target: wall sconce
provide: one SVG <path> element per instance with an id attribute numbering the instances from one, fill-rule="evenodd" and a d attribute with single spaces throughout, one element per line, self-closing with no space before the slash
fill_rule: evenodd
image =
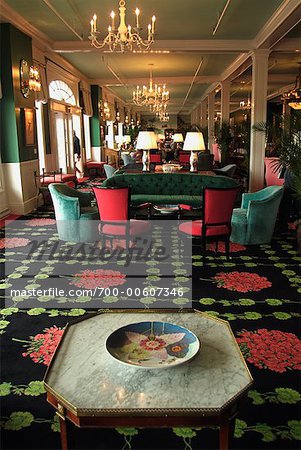
<path id="1" fill-rule="evenodd" d="M 29 75 L 29 89 L 32 91 L 37 92 L 41 91 L 41 87 L 40 74 L 39 70 L 36 66 L 32 65 L 30 68 Z"/>
<path id="2" fill-rule="evenodd" d="M 22 95 L 26 98 L 28 98 L 30 94 L 30 90 L 36 92 L 41 90 L 40 72 L 37 67 L 33 65 L 29 67 L 27 60 L 22 59 L 20 63 L 20 88 Z"/>

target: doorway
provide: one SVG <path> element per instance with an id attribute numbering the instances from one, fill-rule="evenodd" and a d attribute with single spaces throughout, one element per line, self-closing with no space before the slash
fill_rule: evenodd
<path id="1" fill-rule="evenodd" d="M 73 134 L 72 115 L 67 113 L 63 112 L 54 111 L 54 142 L 55 142 L 57 162 L 58 168 L 62 168 L 63 173 L 72 173 L 74 170 L 73 143 Z"/>

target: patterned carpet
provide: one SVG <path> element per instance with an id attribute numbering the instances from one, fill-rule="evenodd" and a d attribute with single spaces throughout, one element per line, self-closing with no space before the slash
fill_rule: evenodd
<path id="1" fill-rule="evenodd" d="M 230 448 L 243 450 L 252 449 L 299 449 L 301 434 L 300 407 L 301 401 L 300 376 L 301 363 L 300 318 L 301 282 L 300 271 L 301 255 L 297 254 L 295 230 L 285 237 L 275 236 L 271 244 L 248 247 L 232 245 L 231 261 L 227 261 L 221 245 L 218 253 L 211 251 L 208 258 L 208 266 L 203 269 L 198 245 L 193 247 L 193 305 L 196 309 L 229 321 L 254 379 L 254 384 L 236 420 L 235 435 Z M 5 298 L 13 284 L 23 282 L 27 289 L 40 286 L 51 276 L 56 260 L 37 261 L 37 255 L 33 251 L 28 259 L 25 250 L 32 239 L 48 237 L 52 242 L 57 242 L 56 228 L 49 212 L 26 216 L 26 226 L 15 232 L 13 237 L 4 239 L 4 230 L 0 230 L 0 256 L 2 265 L 8 262 L 2 283 L 2 304 L 0 326 L 2 341 L 1 377 L 0 394 L 2 402 L 1 420 L 3 449 L 60 449 L 59 426 L 52 407 L 47 404 L 42 380 L 54 349 L 59 341 L 64 326 L 74 318 L 90 314 L 95 306 L 87 297 L 77 297 L 75 307 L 69 308 L 67 300 L 61 297 L 59 307 L 49 307 L 50 298 L 44 295 L 35 299 L 23 297 Z M 75 448 L 108 450 L 115 449 L 218 449 L 218 432 L 214 429 L 180 428 L 161 430 L 127 428 L 112 430 L 75 430 Z M 87 266 L 86 261 L 79 262 L 70 260 L 65 260 L 72 273 L 104 269 L 103 265 Z M 160 283 L 160 270 L 150 263 L 147 274 L 152 284 Z M 178 262 L 173 268 L 176 275 L 185 284 L 185 271 Z M 190 301 L 184 297 L 173 301 L 176 308 L 183 308 Z M 154 299 L 143 300 L 140 307 L 157 307 Z M 117 299 L 111 296 L 107 300 L 107 307 L 116 307 Z M 34 280 L 28 284 L 27 277 L 31 270 L 35 273 Z"/>

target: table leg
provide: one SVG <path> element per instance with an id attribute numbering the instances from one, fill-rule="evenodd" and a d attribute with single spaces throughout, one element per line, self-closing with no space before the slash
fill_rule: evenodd
<path id="1" fill-rule="evenodd" d="M 60 417 L 59 418 L 60 428 L 61 444 L 62 450 L 68 450 L 68 442 L 67 429 L 67 425 L 66 420 L 65 420 Z"/>
<path id="2" fill-rule="evenodd" d="M 219 436 L 220 450 L 228 450 L 229 432 L 229 424 L 228 422 L 221 425 L 220 428 Z"/>

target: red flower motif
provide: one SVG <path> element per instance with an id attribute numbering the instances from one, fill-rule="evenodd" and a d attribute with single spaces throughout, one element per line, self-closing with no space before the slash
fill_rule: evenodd
<path id="1" fill-rule="evenodd" d="M 53 219 L 47 218 L 36 218 L 26 221 L 26 225 L 33 226 L 33 227 L 38 226 L 42 226 L 53 225 L 57 222 Z"/>
<path id="2" fill-rule="evenodd" d="M 9 248 L 23 247 L 27 245 L 31 242 L 29 239 L 23 238 L 1 238 L 0 241 L 0 249 Z"/>
<path id="3" fill-rule="evenodd" d="M 228 273 L 220 272 L 212 279 L 217 282 L 217 286 L 220 288 L 222 287 L 232 291 L 242 292 L 255 291 L 259 291 L 265 288 L 271 287 L 272 284 L 267 278 L 254 273 L 244 272 L 234 272 Z"/>
<path id="4" fill-rule="evenodd" d="M 260 369 L 267 369 L 281 373 L 285 372 L 289 369 L 301 370 L 301 342 L 296 335 L 276 330 L 259 329 L 254 332 L 244 331 L 240 333 L 237 341 L 243 354 L 247 361 L 253 364 Z"/>
<path id="5" fill-rule="evenodd" d="M 236 252 L 238 252 L 246 250 L 246 247 L 240 244 L 230 242 L 230 251 L 231 253 Z M 226 253 L 225 247 L 225 243 L 223 242 L 218 242 L 218 246 L 217 251 L 220 253 Z M 209 250 L 213 252 L 215 252 L 216 247 L 214 242 L 211 242 L 209 245 Z"/>
<path id="6" fill-rule="evenodd" d="M 24 357 L 29 356 L 36 363 L 43 364 L 47 366 L 50 364 L 51 359 L 64 331 L 64 329 L 55 326 L 42 330 L 46 333 L 42 334 L 38 334 L 34 336 L 30 336 L 30 342 L 24 347 L 27 347 L 27 351 L 21 354 Z"/>
<path id="7" fill-rule="evenodd" d="M 85 270 L 78 273 L 74 275 L 74 280 L 69 283 L 79 287 L 84 288 L 92 289 L 97 287 L 101 287 L 103 288 L 120 285 L 124 284 L 126 280 L 126 275 L 118 271 L 100 269 L 96 270 Z"/>
<path id="8" fill-rule="evenodd" d="M 151 339 L 147 338 L 143 340 L 140 341 L 140 346 L 146 350 L 151 351 L 156 351 L 161 349 L 165 347 L 166 343 L 164 340 L 158 337 L 154 337 L 154 339 Z"/>

